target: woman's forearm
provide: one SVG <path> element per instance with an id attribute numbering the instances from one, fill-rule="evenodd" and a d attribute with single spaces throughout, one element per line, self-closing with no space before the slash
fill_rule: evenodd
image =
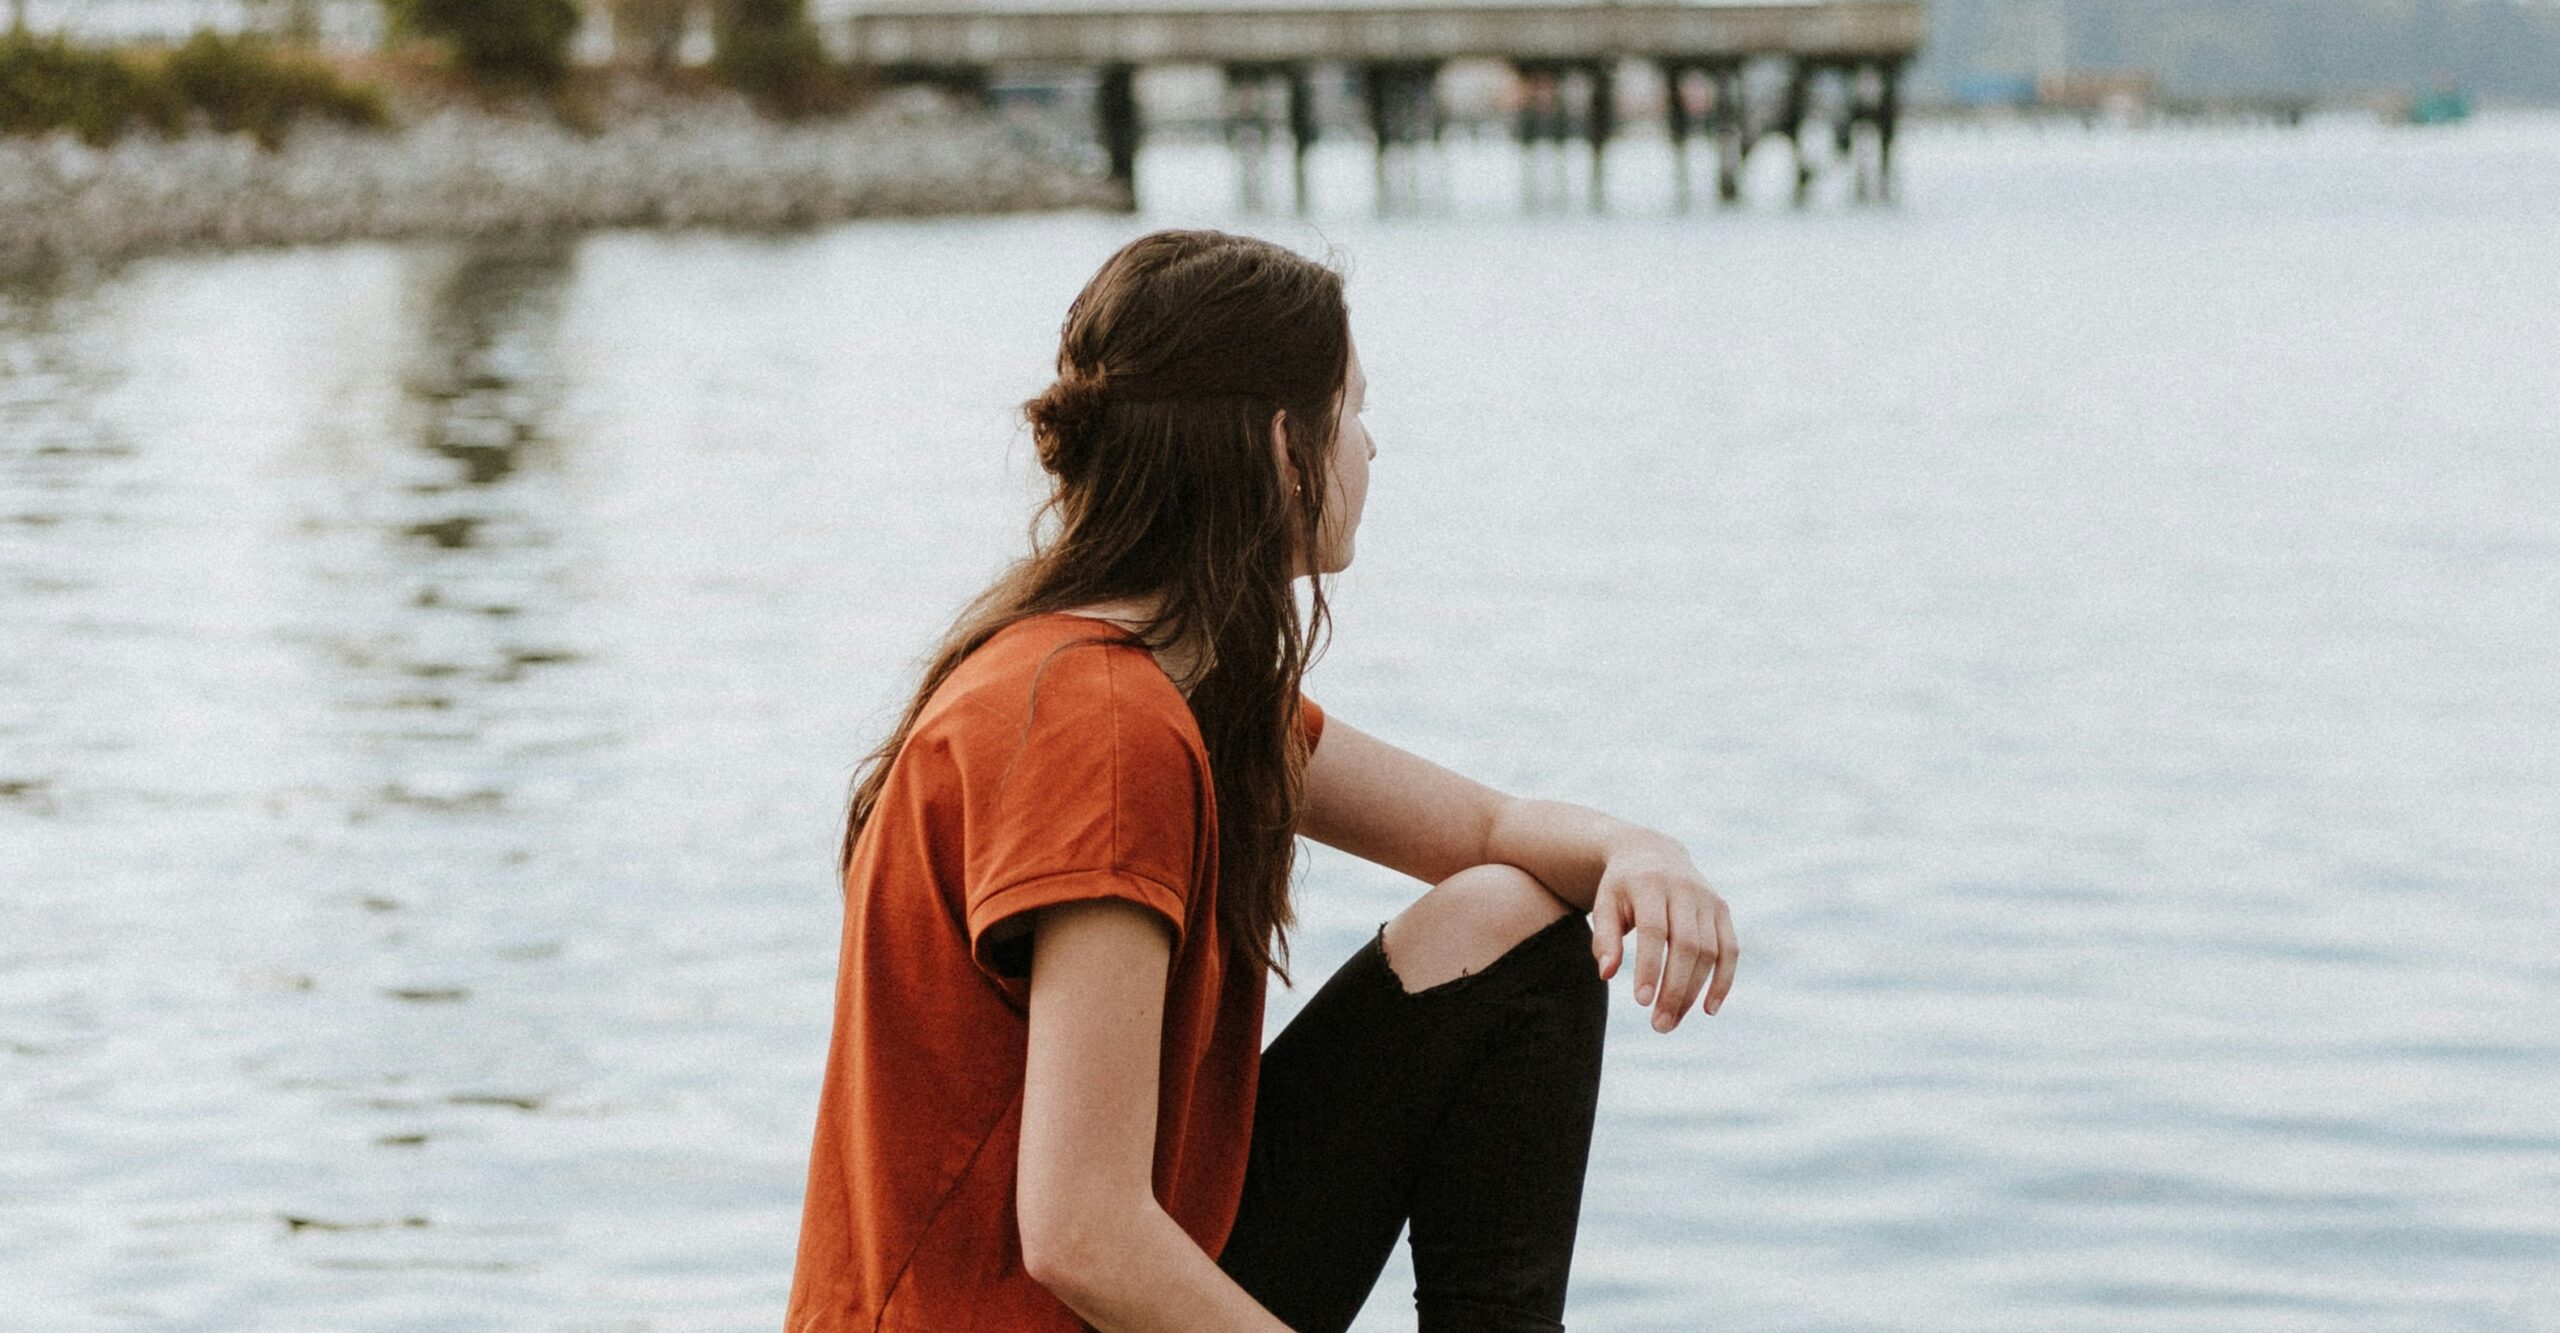
<path id="1" fill-rule="evenodd" d="M 1590 912 L 1604 869 L 1614 857 L 1627 854 L 1660 854 L 1688 863 L 1688 852 L 1680 843 L 1660 833 L 1575 803 L 1514 797 L 1504 804 L 1486 831 L 1484 861 L 1514 865 L 1537 877 L 1549 890 L 1580 911 Z"/>
<path id="2" fill-rule="evenodd" d="M 1574 908 L 1592 914 L 1594 956 L 1602 979 L 1615 978 L 1623 961 L 1634 960 L 1634 1001 L 1654 1006 L 1653 1027 L 1664 1033 L 1676 1027 L 1704 987 L 1706 1013 L 1716 1013 L 1730 987 L 1738 951 L 1727 906 L 1701 875 L 1684 846 L 1666 835 L 1570 803 L 1513 799 L 1500 806 L 1483 835 L 1484 860 L 1519 866 Z"/>
<path id="3" fill-rule="evenodd" d="M 1191 1330 L 1217 1330 L 1221 1333 L 1290 1333 L 1287 1327 L 1234 1282 L 1162 1208 L 1152 1202 L 1130 1213 L 1126 1224 L 1096 1232 L 1080 1253 L 1060 1266 L 1062 1271 L 1040 1278 L 1053 1293 L 1103 1333 L 1186 1333 Z"/>

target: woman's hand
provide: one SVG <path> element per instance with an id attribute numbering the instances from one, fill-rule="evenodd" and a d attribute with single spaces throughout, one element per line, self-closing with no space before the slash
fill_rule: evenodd
<path id="1" fill-rule="evenodd" d="M 1656 1005 L 1655 1028 L 1670 1032 L 1712 977 L 1704 1008 L 1717 1013 L 1731 984 L 1736 948 L 1728 910 L 1675 839 L 1571 802 L 1511 797 L 1360 731 L 1337 713 L 1329 713 L 1321 741 L 1308 761 L 1298 829 L 1312 839 L 1433 885 L 1478 865 L 1501 864 L 1525 869 L 1569 907 L 1590 913 L 1601 978 L 1617 973 L 1627 931 L 1634 930 L 1637 955 L 1636 1000 Z"/>
<path id="2" fill-rule="evenodd" d="M 1592 925 L 1601 978 L 1613 978 L 1624 956 L 1625 936 L 1632 930 L 1636 957 L 1634 999 L 1654 1006 L 1653 1027 L 1660 1032 L 1672 1031 L 1712 975 L 1703 1008 L 1715 1015 L 1731 985 L 1738 951 L 1727 905 L 1682 852 L 1648 849 L 1622 852 L 1607 861 L 1594 896 Z"/>

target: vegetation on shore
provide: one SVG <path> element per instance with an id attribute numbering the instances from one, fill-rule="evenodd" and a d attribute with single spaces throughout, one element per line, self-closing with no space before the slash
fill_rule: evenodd
<path id="1" fill-rule="evenodd" d="M 98 148 L 140 131 L 171 139 L 199 131 L 251 134 L 263 147 L 276 148 L 294 124 L 307 119 L 378 129 L 396 127 L 408 112 L 465 102 L 483 107 L 528 101 L 570 127 L 599 132 L 636 72 L 577 69 L 569 55 L 582 16 L 578 0 L 381 0 L 394 38 L 387 50 L 367 56 L 329 55 L 271 37 L 200 32 L 178 46 L 139 44 L 99 47 L 17 29 L 0 31 L 0 135 L 42 135 L 66 130 Z M 732 89 L 769 117 L 785 120 L 850 112 L 869 99 L 869 80 L 828 60 L 801 0 L 720 0 L 712 63 L 700 71 L 675 66 L 670 42 L 640 72 L 663 98 Z"/>
<path id="2" fill-rule="evenodd" d="M 65 128 L 93 146 L 104 146 L 137 129 L 172 136 L 203 128 L 219 133 L 247 132 L 269 148 L 277 145 L 294 121 L 311 118 L 361 126 L 382 126 L 390 120 L 380 89 L 348 82 L 323 61 L 258 37 L 230 37 L 203 31 L 175 48 L 82 48 L 63 39 L 12 31 L 0 34 L 0 134 L 41 134 Z"/>
<path id="3" fill-rule="evenodd" d="M 382 0 L 394 34 L 428 38 L 447 44 L 458 67 L 472 78 L 494 85 L 549 89 L 557 86 L 570 69 L 569 48 L 582 18 L 576 0 Z"/>
<path id="4" fill-rule="evenodd" d="M 1008 125 L 968 99 L 920 87 L 893 91 L 827 58 L 800 0 L 721 0 L 711 61 L 688 64 L 646 24 L 621 24 L 660 0 L 627 0 L 615 11 L 627 58 L 599 64 L 571 61 L 576 0 L 382 0 L 393 23 L 380 49 L 345 51 L 257 36 L 197 36 L 184 43 L 87 48 L 57 37 L 0 31 L 0 277 L 31 268 L 188 250 L 568 232 L 618 227 L 786 230 L 850 218 L 1114 206 L 1122 192 L 1051 142 Z"/>
<path id="5" fill-rule="evenodd" d="M 716 45 L 712 68 L 724 82 L 743 93 L 769 114 L 788 118 L 839 111 L 861 99 L 859 81 L 827 59 L 815 29 L 806 18 L 805 0 L 727 0 L 721 23 L 715 27 Z"/>

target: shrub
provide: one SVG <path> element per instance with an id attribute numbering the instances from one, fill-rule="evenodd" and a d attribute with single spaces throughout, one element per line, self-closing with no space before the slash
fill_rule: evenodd
<path id="1" fill-rule="evenodd" d="M 577 0 L 382 0 L 396 30 L 449 43 L 461 68 L 473 77 L 490 83 L 522 85 L 547 90 L 558 86 L 569 69 L 569 47 L 581 21 Z"/>
<path id="2" fill-rule="evenodd" d="M 200 33 L 176 50 L 159 55 L 139 49 L 79 47 L 59 35 L 40 37 L 14 31 L 0 36 L 0 133 L 39 134 L 66 127 L 93 146 L 105 146 L 132 130 L 147 129 L 166 134 L 185 130 L 196 117 L 218 132 L 249 131 L 265 146 L 276 147 L 294 120 L 313 115 L 358 125 L 382 125 L 389 120 L 379 90 L 347 84 L 324 64 L 259 39 Z"/>
<path id="3" fill-rule="evenodd" d="M 714 70 L 721 78 L 769 112 L 786 116 L 841 108 L 851 94 L 845 78 L 828 61 L 820 39 L 806 17 L 804 0 L 731 0 L 715 32 Z"/>
<path id="4" fill-rule="evenodd" d="M 183 108 L 164 81 L 155 79 L 134 61 L 115 52 L 74 46 L 63 36 L 39 37 L 15 28 L 0 37 L 0 134 L 39 134 L 66 127 L 92 146 L 105 146 L 138 124 L 166 132 L 180 126 Z"/>
<path id="5" fill-rule="evenodd" d="M 169 55 L 162 67 L 165 78 L 187 105 L 201 112 L 211 128 L 223 132 L 250 131 L 264 146 L 277 147 L 290 123 L 306 115 L 355 125 L 376 126 L 387 123 L 388 115 L 379 90 L 345 84 L 325 65 L 281 51 L 254 37 L 225 37 L 201 31 Z"/>

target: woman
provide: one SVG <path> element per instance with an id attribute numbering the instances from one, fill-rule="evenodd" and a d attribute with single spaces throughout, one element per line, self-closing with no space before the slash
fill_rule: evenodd
<path id="1" fill-rule="evenodd" d="M 1715 1013 L 1736 958 L 1728 911 L 1674 840 L 1574 805 L 1509 798 L 1333 720 L 1298 692 L 1314 633 L 1329 624 L 1322 577 L 1348 566 L 1373 449 L 1359 418 L 1365 392 L 1337 273 L 1270 244 L 1210 231 L 1145 235 L 1111 257 L 1068 310 L 1054 384 L 1025 407 L 1054 488 L 1032 551 L 970 605 L 939 648 L 895 731 L 864 765 L 847 817 L 838 998 L 787 1330 L 1320 1330 L 1349 1324 L 1408 1222 L 1423 1329 L 1559 1330 L 1600 1071 L 1607 982 L 1632 948 L 1636 996 L 1668 1032 L 1699 997 Z M 1285 971 L 1294 835 L 1303 834 L 1434 885 L 1351 957 L 1264 1053 L 1260 1041 L 1267 970 Z M 1304 625 L 1293 590 L 1301 575 L 1313 585 Z"/>

